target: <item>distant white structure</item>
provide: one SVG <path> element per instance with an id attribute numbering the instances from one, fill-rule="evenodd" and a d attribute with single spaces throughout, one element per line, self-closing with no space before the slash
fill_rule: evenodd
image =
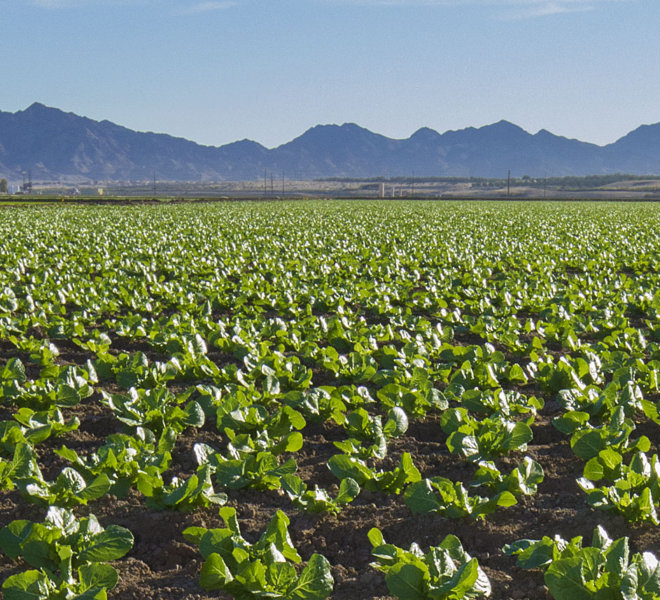
<path id="1" fill-rule="evenodd" d="M 18 184 L 9 184 L 8 187 L 8 194 L 13 195 L 19 192 L 21 186 Z"/>

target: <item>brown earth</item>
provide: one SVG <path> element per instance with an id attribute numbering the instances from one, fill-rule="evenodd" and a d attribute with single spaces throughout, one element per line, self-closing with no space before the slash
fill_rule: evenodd
<path id="1" fill-rule="evenodd" d="M 387 541 L 406 548 L 415 541 L 425 550 L 451 533 L 459 537 L 467 551 L 477 558 L 492 582 L 494 599 L 549 599 L 540 571 L 522 571 L 501 550 L 502 546 L 521 538 L 539 538 L 544 535 L 583 536 L 588 544 L 595 525 L 602 524 L 612 537 L 630 536 L 632 550 L 660 553 L 660 531 L 653 526 L 627 524 L 622 518 L 590 509 L 575 481 L 581 474 L 583 463 L 573 455 L 566 438 L 552 426 L 552 406 L 550 402 L 533 426 L 534 438 L 526 453 L 543 466 L 546 477 L 535 496 L 522 499 L 517 506 L 501 510 L 483 520 L 450 520 L 433 514 L 421 515 L 412 514 L 401 497 L 364 491 L 337 516 L 304 514 L 293 507 L 287 497 L 277 492 L 229 491 L 229 504 L 235 507 L 245 538 L 255 541 L 277 509 L 282 509 L 291 518 L 290 534 L 304 561 L 317 551 L 332 563 L 335 582 L 333 600 L 372 600 L 390 598 L 382 574 L 369 567 L 371 547 L 366 535 L 371 526 L 381 528 Z M 199 509 L 192 513 L 151 510 L 134 490 L 126 500 L 108 496 L 75 511 L 80 516 L 92 511 L 103 525 L 118 524 L 130 529 L 136 538 L 132 551 L 115 565 L 120 574 L 120 582 L 110 596 L 130 600 L 206 599 L 227 597 L 217 593 L 206 593 L 197 583 L 202 561 L 197 549 L 183 538 L 182 531 L 189 526 L 223 527 L 216 508 Z M 440 475 L 457 480 L 468 480 L 474 468 L 448 452 L 437 415 L 412 424 L 405 436 L 391 443 L 387 462 L 397 463 L 400 453 L 408 451 L 424 476 Z M 52 452 L 63 444 L 84 454 L 102 445 L 108 434 L 121 431 L 121 424 L 93 397 L 68 412 L 80 417 L 81 427 L 63 438 L 46 441 L 37 447 L 44 475 L 53 478 L 66 463 Z M 337 452 L 331 441 L 344 438 L 341 428 L 328 424 L 307 426 L 303 450 L 296 454 L 300 476 L 309 483 L 336 490 L 337 481 L 327 468 L 327 459 Z M 202 441 L 219 446 L 220 438 L 214 423 L 209 422 L 200 430 L 189 430 L 177 440 L 171 468 L 164 478 L 194 472 L 193 444 Z M 17 491 L 0 493 L 0 526 L 19 518 L 43 520 L 44 509 L 25 502 Z M 26 567 L 0 555 L 0 576 L 2 580 Z M 499 466 L 513 468 L 523 455 L 517 453 L 501 460 Z M 0 409 L 0 419 L 10 418 L 10 412 Z"/>

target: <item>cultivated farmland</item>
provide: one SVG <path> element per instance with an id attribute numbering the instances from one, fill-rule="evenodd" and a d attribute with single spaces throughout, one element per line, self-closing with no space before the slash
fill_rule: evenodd
<path id="1" fill-rule="evenodd" d="M 0 569 L 4 598 L 124 598 L 129 599 L 284 598 L 292 600 L 470 597 L 560 599 L 660 598 L 659 478 L 660 386 L 660 207 L 654 204 L 608 203 L 300 202 L 126 207 L 8 207 L 0 213 Z"/>

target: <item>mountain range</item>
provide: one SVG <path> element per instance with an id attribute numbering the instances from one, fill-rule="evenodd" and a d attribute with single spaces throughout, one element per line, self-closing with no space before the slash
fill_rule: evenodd
<path id="1" fill-rule="evenodd" d="M 137 132 L 107 121 L 97 121 L 35 103 L 27 109 L 13 113 L 0 111 L 0 177 L 17 181 L 28 171 L 34 181 L 144 181 L 155 177 L 159 180 L 190 181 L 255 180 L 268 174 L 289 179 L 390 177 L 401 176 L 429 177 L 438 176 L 506 177 L 509 170 L 517 177 L 535 177 L 621 173 L 643 175 L 660 173 L 660 124 L 643 125 L 611 144 L 601 146 L 555 135 L 543 129 L 534 135 L 509 122 L 501 121 L 487 126 L 440 133 L 424 127 L 406 139 L 392 139 L 353 124 L 315 126 L 291 141 L 271 150 L 253 141 L 243 140 L 218 147 L 204 146 L 184 139 L 162 134 Z"/>

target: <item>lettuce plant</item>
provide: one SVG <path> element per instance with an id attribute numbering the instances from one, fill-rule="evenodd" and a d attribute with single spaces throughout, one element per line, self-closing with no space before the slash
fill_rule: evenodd
<path id="1" fill-rule="evenodd" d="M 518 566 L 525 569 L 541 568 L 544 572 L 544 580 L 553 598 L 560 600 L 655 600 L 660 597 L 660 563 L 650 551 L 631 555 L 627 536 L 613 541 L 601 525 L 594 532 L 591 546 L 583 546 L 583 538 L 579 536 L 568 541 L 557 535 L 553 538 L 545 537 L 540 540 L 520 540 L 503 548 L 505 554 L 517 557 Z"/>
<path id="2" fill-rule="evenodd" d="M 405 502 L 413 512 L 422 513 L 434 512 L 449 518 L 460 518 L 464 517 L 483 518 L 500 507 L 507 507 L 517 504 L 517 497 L 536 493 L 538 484 L 543 480 L 543 471 L 539 464 L 527 457 L 508 475 L 503 475 L 492 462 L 481 463 L 472 482 L 467 486 L 461 481 L 456 482 L 440 476 L 424 479 L 407 486 L 404 496 Z"/>
<path id="3" fill-rule="evenodd" d="M 19 442 L 15 445 L 12 458 L 7 460 L 0 458 L 0 490 L 11 490 L 23 480 L 39 477 L 41 474 L 37 463 L 35 451 L 31 445 L 25 442 Z"/>
<path id="4" fill-rule="evenodd" d="M 465 408 L 448 409 L 442 416 L 441 425 L 444 432 L 448 435 L 447 446 L 452 453 L 458 454 L 472 462 L 478 462 L 484 460 L 491 460 L 495 457 L 513 451 L 524 451 L 533 436 L 529 424 L 533 419 L 533 415 L 528 421 L 514 421 L 499 413 L 494 413 L 482 420 L 478 420 L 469 415 Z"/>
<path id="5" fill-rule="evenodd" d="M 137 485 L 138 490 L 147 498 L 147 505 L 153 508 L 162 509 L 171 509 L 183 511 L 190 511 L 200 507 L 205 507 L 211 504 L 220 505 L 227 503 L 227 495 L 223 493 L 215 493 L 211 479 L 213 469 L 209 464 L 199 466 L 196 472 L 187 478 L 173 477 L 169 485 L 164 485 L 163 481 L 159 474 L 155 476 L 147 472 L 143 472 L 138 476 Z"/>
<path id="6" fill-rule="evenodd" d="M 271 450 L 259 450 L 252 438 L 245 434 L 234 439 L 233 443 L 228 443 L 226 456 L 205 444 L 195 444 L 194 450 L 199 466 L 209 465 L 218 483 L 228 489 L 238 489 L 249 487 L 256 489 L 279 489 L 281 485 L 280 478 L 285 475 L 295 473 L 297 469 L 297 463 L 292 457 L 281 463 L 278 451 L 294 451 L 299 448 L 302 443 L 302 436 L 297 432 L 292 432 L 289 439 L 292 445 L 279 448 L 275 447 Z"/>
<path id="7" fill-rule="evenodd" d="M 598 427 L 594 427 L 588 422 L 589 415 L 580 411 L 571 411 L 554 420 L 554 425 L 563 432 L 572 434 L 570 443 L 574 453 L 585 461 L 597 456 L 600 451 L 607 449 L 612 449 L 622 454 L 628 452 L 640 451 L 645 452 L 650 449 L 650 440 L 645 436 L 632 440 L 631 435 L 635 428 L 635 424 L 632 419 L 626 416 L 623 407 L 618 406 L 614 409 L 609 420 Z"/>
<path id="8" fill-rule="evenodd" d="M 79 505 L 86 505 L 88 501 L 99 499 L 110 490 L 112 483 L 105 473 L 90 477 L 86 477 L 77 470 L 71 467 L 64 467 L 53 482 L 44 479 L 40 471 L 28 477 L 18 479 L 16 483 L 21 492 L 32 502 L 46 506 L 56 506 L 69 508 Z"/>
<path id="9" fill-rule="evenodd" d="M 304 511 L 313 513 L 326 512 L 337 514 L 341 511 L 342 506 L 353 501 L 360 494 L 360 487 L 357 482 L 349 477 L 342 479 L 336 498 L 332 498 L 327 491 L 316 486 L 310 491 L 306 485 L 297 475 L 289 474 L 281 477 L 282 488 L 292 501 L 294 505 Z"/>
<path id="10" fill-rule="evenodd" d="M 328 462 L 328 466 L 334 475 L 340 479 L 350 478 L 354 480 L 362 487 L 367 490 L 397 494 L 401 493 L 407 484 L 420 481 L 422 476 L 415 466 L 409 453 L 403 453 L 397 466 L 391 470 L 377 470 L 370 467 L 365 461 L 353 456 L 342 454 L 331 457 Z"/>
<path id="11" fill-rule="evenodd" d="M 376 528 L 372 528 L 368 534 L 375 560 L 370 566 L 386 574 L 385 580 L 390 593 L 401 600 L 461 600 L 473 598 L 484 598 L 491 595 L 491 585 L 486 575 L 479 566 L 476 558 L 472 558 L 463 548 L 459 539 L 453 535 L 446 536 L 439 545 L 430 547 L 428 552 L 424 553 L 417 544 L 413 543 L 408 551 L 385 542 L 382 532 Z"/>
<path id="12" fill-rule="evenodd" d="M 324 600 L 331 594 L 334 585 L 329 562 L 322 555 L 313 554 L 305 567 L 298 573 L 295 567 L 302 559 L 294 547 L 288 531 L 289 519 L 283 512 L 278 510 L 257 542 L 253 544 L 244 539 L 241 533 L 235 509 L 223 506 L 219 513 L 227 527 L 219 529 L 208 529 L 201 527 L 190 527 L 183 531 L 184 538 L 198 546 L 205 560 L 200 577 L 200 583 L 203 589 L 224 591 L 242 600 L 253 600 L 264 598 L 287 600 Z"/>
<path id="13" fill-rule="evenodd" d="M 346 415 L 346 420 L 344 427 L 350 437 L 346 440 L 333 443 L 336 447 L 346 454 L 354 454 L 363 459 L 376 458 L 383 459 L 387 453 L 387 440 L 401 435 L 408 430 L 408 416 L 401 407 L 395 407 L 388 412 L 387 420 L 383 426 L 381 415 L 371 415 L 361 406 Z"/>
<path id="14" fill-rule="evenodd" d="M 105 473 L 111 483 L 108 493 L 124 498 L 131 487 L 135 486 L 139 480 L 149 480 L 152 487 L 158 487 L 158 480 L 162 486 L 161 475 L 169 466 L 171 461 L 170 451 L 176 438 L 176 431 L 166 427 L 157 444 L 146 438 L 146 430 L 137 430 L 136 435 L 116 434 L 109 435 L 105 444 L 85 457 L 79 456 L 77 452 L 63 446 L 56 453 L 73 464 L 78 471 L 90 479 Z"/>
<path id="15" fill-rule="evenodd" d="M 660 501 L 660 461 L 656 454 L 649 458 L 644 452 L 636 452 L 626 465 L 621 454 L 610 448 L 599 451 L 597 456 L 589 460 L 584 467 L 583 477 L 576 482 L 587 495 L 589 504 L 595 508 L 621 514 L 629 521 L 649 521 L 656 525 L 660 523 L 657 512 L 657 506 Z"/>
<path id="16" fill-rule="evenodd" d="M 147 389 L 130 387 L 127 394 L 109 394 L 102 390 L 101 402 L 115 413 L 118 420 L 132 428 L 142 427 L 149 430 L 157 437 L 168 427 L 179 433 L 189 426 L 202 427 L 205 421 L 205 415 L 200 405 L 194 400 L 186 402 L 188 394 L 178 395 L 172 394 L 166 387 L 161 386 Z"/>
<path id="17" fill-rule="evenodd" d="M 106 591 L 116 585 L 118 578 L 116 570 L 106 563 L 123 557 L 133 546 L 133 537 L 130 531 L 117 525 L 111 525 L 104 529 L 93 514 L 79 520 L 69 510 L 50 506 L 44 523 L 37 523 L 25 520 L 14 521 L 0 530 L 0 549 L 13 560 L 21 559 L 34 569 L 10 576 L 2 585 L 3 597 L 7 600 L 24 600 L 30 598 L 42 600 L 67 600 L 72 598 L 103 600 L 107 597 Z"/>

